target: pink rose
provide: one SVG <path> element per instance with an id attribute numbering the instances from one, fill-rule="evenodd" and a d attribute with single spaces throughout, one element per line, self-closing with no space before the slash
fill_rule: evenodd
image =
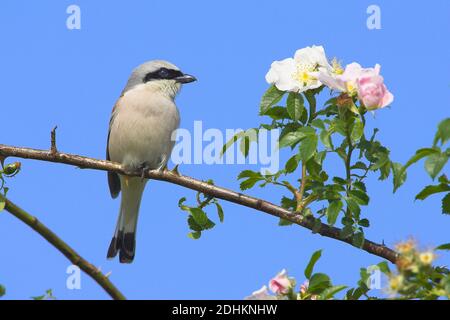
<path id="1" fill-rule="evenodd" d="M 277 276 L 270 280 L 269 285 L 270 290 L 276 294 L 286 294 L 291 287 L 292 285 L 291 280 L 288 278 L 286 270 L 282 270 Z"/>
<path id="2" fill-rule="evenodd" d="M 380 69 L 378 65 L 372 69 L 365 69 L 357 81 L 357 89 L 358 97 L 364 105 L 368 110 L 373 110 L 383 108 L 393 102 L 394 96 L 388 90 L 384 84 L 384 79 L 379 73 Z"/>

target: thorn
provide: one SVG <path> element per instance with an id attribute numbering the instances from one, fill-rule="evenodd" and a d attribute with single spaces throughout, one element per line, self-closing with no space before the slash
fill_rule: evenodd
<path id="1" fill-rule="evenodd" d="M 112 272 L 113 271 L 110 271 L 108 272 L 104 275 L 107 279 L 108 278 L 111 276 Z"/>
<path id="2" fill-rule="evenodd" d="M 178 164 L 171 170 L 169 170 L 169 171 L 173 173 L 178 176 L 179 176 L 181 175 L 178 169 L 179 168 L 179 164 Z M 167 167 L 166 166 L 166 171 L 167 169 L 168 171 Z"/>
<path id="3" fill-rule="evenodd" d="M 59 151 L 57 151 L 56 142 L 56 132 L 57 126 L 56 126 L 52 129 L 51 134 L 51 148 L 50 150 L 52 154 L 55 154 Z"/>

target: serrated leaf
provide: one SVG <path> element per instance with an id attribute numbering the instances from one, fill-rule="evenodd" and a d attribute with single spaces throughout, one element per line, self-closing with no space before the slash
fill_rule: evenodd
<path id="1" fill-rule="evenodd" d="M 290 117 L 285 107 L 277 106 L 276 106 L 267 110 L 264 115 L 268 116 L 274 120 L 289 119 Z"/>
<path id="2" fill-rule="evenodd" d="M 354 123 L 352 126 L 350 137 L 352 142 L 355 143 L 360 140 L 364 132 L 364 126 L 360 119 L 358 118 Z"/>
<path id="3" fill-rule="evenodd" d="M 321 273 L 317 273 L 313 275 L 312 275 L 309 281 L 309 283 L 308 292 L 312 294 L 320 294 L 326 289 L 331 286 L 331 282 L 329 277 L 325 274 Z"/>
<path id="4" fill-rule="evenodd" d="M 435 137 L 434 141 L 434 145 L 436 145 L 439 140 L 440 140 L 442 144 L 445 144 L 450 138 L 450 118 L 445 118 L 438 126 L 438 130 Z"/>
<path id="5" fill-rule="evenodd" d="M 425 162 L 425 168 L 428 173 L 433 180 L 435 179 L 435 178 L 446 164 L 448 160 L 448 156 L 444 153 L 433 153 L 435 154 L 430 155 L 426 161 Z"/>
<path id="6" fill-rule="evenodd" d="M 286 102 L 287 106 L 286 104 L 287 111 L 289 115 L 292 120 L 297 121 L 300 119 L 304 109 L 304 102 L 303 98 L 300 94 L 292 92 L 288 95 Z"/>
<path id="7" fill-rule="evenodd" d="M 285 165 L 285 169 L 287 173 L 291 173 L 295 171 L 297 168 L 299 163 L 297 157 L 297 155 L 295 155 L 289 159 L 286 163 Z"/>
<path id="8" fill-rule="evenodd" d="M 326 211 L 327 219 L 328 224 L 333 225 L 334 225 L 341 210 L 343 206 L 343 205 L 342 201 L 338 200 L 340 201 L 332 201 L 329 205 Z"/>
<path id="9" fill-rule="evenodd" d="M 355 200 L 359 205 L 368 205 L 369 201 L 370 200 L 368 195 L 363 191 L 353 189 L 355 190 L 351 190 L 350 193 L 351 198 Z"/>
<path id="10" fill-rule="evenodd" d="M 299 141 L 305 137 L 305 136 L 303 133 L 295 131 L 296 132 L 290 132 L 285 135 L 280 139 L 279 143 L 279 147 L 280 149 L 284 147 L 290 146 L 291 147 L 295 146 Z"/>
<path id="11" fill-rule="evenodd" d="M 326 130 L 322 130 L 320 133 L 320 140 L 324 146 L 328 149 L 332 150 L 333 148 L 333 146 L 331 138 L 331 132 Z"/>
<path id="12" fill-rule="evenodd" d="M 357 202 L 352 198 L 346 198 L 347 208 L 348 206 L 349 210 L 357 216 L 359 216 L 361 210 Z"/>
<path id="13" fill-rule="evenodd" d="M 264 94 L 261 100 L 260 105 L 260 114 L 265 114 L 266 111 L 280 101 L 285 93 L 286 92 L 278 90 L 275 86 L 271 86 Z"/>
<path id="14" fill-rule="evenodd" d="M 337 286 L 333 286 L 324 290 L 320 296 L 320 300 L 327 300 L 331 299 L 338 293 L 343 290 L 347 288 L 347 286 L 343 285 L 339 285 Z"/>
<path id="15" fill-rule="evenodd" d="M 207 225 L 209 220 L 206 214 L 202 209 L 198 208 L 190 208 L 190 210 L 189 210 L 196 223 L 200 225 L 202 227 Z"/>
<path id="16" fill-rule="evenodd" d="M 430 196 L 431 195 L 438 193 L 450 191 L 450 186 L 446 184 L 440 184 L 438 185 L 431 185 L 427 186 L 418 193 L 415 198 L 417 200 L 423 200 Z"/>
<path id="17" fill-rule="evenodd" d="M 304 161 L 305 162 L 309 160 L 314 154 L 317 148 L 318 142 L 318 137 L 315 135 L 311 135 L 313 136 L 308 136 L 302 140 L 299 149 L 299 154 L 300 160 Z"/>
<path id="18" fill-rule="evenodd" d="M 315 265 L 318 260 L 320 259 L 322 252 L 322 250 L 317 250 L 319 251 L 314 252 L 311 257 L 304 271 L 304 274 L 307 279 L 310 279 L 311 276 Z"/>
<path id="19" fill-rule="evenodd" d="M 400 186 L 403 185 L 406 180 L 407 176 L 407 173 L 403 166 L 399 163 L 392 162 L 391 164 L 393 173 L 393 181 L 394 187 L 393 192 L 395 193 Z"/>

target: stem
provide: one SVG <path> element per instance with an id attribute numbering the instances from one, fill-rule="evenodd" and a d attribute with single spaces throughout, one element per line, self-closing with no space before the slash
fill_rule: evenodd
<path id="1" fill-rule="evenodd" d="M 126 300 L 125 296 L 121 293 L 107 277 L 93 265 L 83 258 L 73 249 L 37 219 L 0 194 L 0 200 L 5 202 L 5 209 L 17 218 L 26 224 L 38 233 L 50 243 L 75 265 L 76 265 L 87 274 L 96 282 L 115 300 Z"/>

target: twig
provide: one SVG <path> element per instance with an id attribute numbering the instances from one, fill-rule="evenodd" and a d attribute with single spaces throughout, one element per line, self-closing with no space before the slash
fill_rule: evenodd
<path id="1" fill-rule="evenodd" d="M 311 230 L 323 236 L 335 239 L 347 243 L 352 244 L 352 236 L 344 239 L 340 235 L 341 229 L 322 223 L 318 226 L 314 218 L 301 216 L 281 207 L 264 200 L 252 197 L 224 188 L 213 185 L 187 176 L 183 176 L 167 170 L 162 171 L 156 170 L 150 170 L 144 174 L 146 178 L 165 181 L 185 187 L 221 199 L 261 211 L 286 220 Z M 115 172 L 124 175 L 141 177 L 142 172 L 130 172 L 124 169 L 120 164 L 108 161 L 95 159 L 76 155 L 58 152 L 54 154 L 45 150 L 41 150 L 8 146 L 0 144 L 0 156 L 8 156 L 60 163 L 86 168 Z M 370 253 L 386 259 L 394 263 L 397 258 L 397 254 L 394 250 L 365 239 L 362 249 Z"/>
<path id="2" fill-rule="evenodd" d="M 75 265 L 76 265 L 87 274 L 95 281 L 115 300 L 125 300 L 126 298 L 100 270 L 83 258 L 73 249 L 37 219 L 0 194 L 0 200 L 5 201 L 5 209 L 17 218 L 26 224 L 38 233 L 65 256 Z"/>

